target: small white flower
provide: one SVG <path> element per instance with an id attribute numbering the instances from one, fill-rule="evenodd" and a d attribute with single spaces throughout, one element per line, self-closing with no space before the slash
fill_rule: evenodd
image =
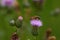
<path id="1" fill-rule="evenodd" d="M 16 21 L 12 20 L 11 19 L 10 23 L 14 23 Z"/>
<path id="2" fill-rule="evenodd" d="M 13 24 L 16 22 L 13 20 L 11 20 L 10 23 Z"/>

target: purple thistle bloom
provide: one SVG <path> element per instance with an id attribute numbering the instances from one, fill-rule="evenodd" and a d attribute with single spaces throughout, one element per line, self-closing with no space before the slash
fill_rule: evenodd
<path id="1" fill-rule="evenodd" d="M 30 22 L 32 26 L 33 26 L 37 25 L 35 26 L 40 27 L 42 26 L 42 22 L 39 20 L 31 20 Z"/>
<path id="2" fill-rule="evenodd" d="M 1 0 L 1 5 L 4 6 L 12 6 L 14 2 L 14 0 Z"/>
<path id="3" fill-rule="evenodd" d="M 8 6 L 11 6 L 11 2 L 6 2 L 7 7 Z"/>
<path id="4" fill-rule="evenodd" d="M 23 20 L 23 18 L 24 17 L 20 16 L 19 15 L 18 20 Z"/>
<path id="5" fill-rule="evenodd" d="M 5 2 L 6 4 L 6 6 L 12 6 L 14 1 L 13 0 L 9 0 Z"/>

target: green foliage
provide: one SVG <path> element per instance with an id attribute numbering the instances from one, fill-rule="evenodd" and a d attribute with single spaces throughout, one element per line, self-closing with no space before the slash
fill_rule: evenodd
<path id="1" fill-rule="evenodd" d="M 55 35 L 57 38 L 57 40 L 60 40 L 60 31 L 59 33 L 60 27 L 60 16 L 57 18 L 55 18 L 50 15 L 50 11 L 57 7 L 60 7 L 60 0 L 44 0 L 44 5 L 43 10 L 37 15 L 40 15 L 41 19 L 43 22 L 43 27 L 40 28 L 38 34 L 39 32 L 38 38 L 37 36 L 37 40 L 42 40 L 44 36 L 45 32 L 45 30 L 49 27 L 51 27 L 53 31 L 52 35 Z M 0 29 L 4 30 L 6 32 L 4 37 L 1 38 L 1 40 L 10 40 L 10 38 L 12 34 L 16 29 L 14 26 L 14 28 L 10 26 L 8 21 L 9 21 L 11 17 L 15 18 L 17 15 L 16 14 L 18 13 L 13 13 L 9 15 L 5 15 L 5 16 L 1 14 L 1 10 L 0 13 Z M 24 20 L 25 24 L 24 22 L 23 29 L 24 27 L 23 32 L 23 34 L 19 34 L 21 39 L 22 40 L 27 40 L 28 38 L 32 40 L 34 40 L 32 34 L 30 30 L 28 33 L 28 28 L 32 29 L 31 28 L 31 27 L 29 23 Z M 29 22 L 30 21 L 29 18 L 31 17 L 28 17 L 28 18 L 23 15 L 25 15 L 23 7 L 22 0 L 21 1 L 19 0 L 21 5 L 22 13 L 21 13 L 25 20 L 26 18 Z M 30 16 L 35 15 L 37 14 L 34 14 L 34 12 L 30 14 Z M 32 11 L 34 10 L 33 8 Z M 31 7 L 32 9 L 32 6 Z M 4 12 L 4 11 L 3 10 L 3 12 Z M 26 23 L 27 23 L 27 24 L 26 25 Z M 21 30 L 21 32 L 22 32 L 22 31 Z M 30 32 L 30 33 L 29 34 L 29 32 Z"/>

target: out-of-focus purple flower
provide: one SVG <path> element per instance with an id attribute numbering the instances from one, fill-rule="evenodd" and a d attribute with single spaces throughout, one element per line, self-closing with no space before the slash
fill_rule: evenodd
<path id="1" fill-rule="evenodd" d="M 12 6 L 14 2 L 14 0 L 8 0 L 5 2 L 7 6 Z"/>
<path id="2" fill-rule="evenodd" d="M 10 1 L 6 2 L 7 7 L 8 6 L 11 6 L 12 4 L 12 2 L 8 2 Z"/>
<path id="3" fill-rule="evenodd" d="M 15 0 L 1 0 L 1 5 L 4 6 L 12 6 Z"/>
<path id="4" fill-rule="evenodd" d="M 42 21 L 38 20 L 31 20 L 30 22 L 32 26 L 34 26 L 41 27 L 42 25 Z"/>
<path id="5" fill-rule="evenodd" d="M 1 0 L 1 6 L 5 6 L 5 0 Z"/>

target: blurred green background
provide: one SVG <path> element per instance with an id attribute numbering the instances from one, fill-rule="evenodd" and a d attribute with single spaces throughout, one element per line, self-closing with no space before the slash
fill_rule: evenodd
<path id="1" fill-rule="evenodd" d="M 50 27 L 51 27 L 53 32 L 52 35 L 55 35 L 57 38 L 57 40 L 60 40 L 60 16 L 56 17 L 54 17 L 50 15 L 50 11 L 55 9 L 56 8 L 60 7 L 60 0 L 44 0 L 43 9 L 42 11 L 39 12 L 41 13 L 35 14 L 32 12 L 27 18 L 24 7 L 23 6 L 23 2 L 22 1 L 24 0 L 19 0 L 20 5 L 21 9 L 21 14 L 24 18 L 23 31 L 22 30 L 23 34 L 18 34 L 21 35 L 21 37 L 20 35 L 21 40 L 25 40 L 29 39 L 34 40 L 34 38 L 31 33 L 31 29 L 32 29 L 29 22 L 29 18 L 32 16 L 36 15 L 40 16 L 42 21 L 43 21 L 43 25 L 40 29 L 39 27 L 39 35 L 37 36 L 37 40 L 43 40 L 44 36 L 44 34 L 47 28 Z M 3 11 L 2 13 L 0 9 L 0 40 L 10 40 L 12 34 L 16 29 L 17 28 L 9 25 L 9 20 L 13 18 L 11 17 L 16 17 L 17 15 L 16 14 L 18 13 L 14 12 L 9 15 L 8 13 L 8 15 Z M 30 0 L 28 1 L 32 4 L 32 2 L 31 1 L 33 0 Z M 32 10 L 33 12 L 32 6 L 31 4 L 31 7 L 30 7 Z"/>

